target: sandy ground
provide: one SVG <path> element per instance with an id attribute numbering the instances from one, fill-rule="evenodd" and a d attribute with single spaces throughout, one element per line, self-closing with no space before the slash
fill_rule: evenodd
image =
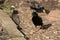
<path id="1" fill-rule="evenodd" d="M 30 12 L 32 15 L 33 10 L 31 9 L 30 8 L 30 3 L 26 3 L 26 1 L 24 0 L 9 0 L 9 1 L 11 5 L 16 7 L 16 10 L 18 10 L 19 14 L 18 14 L 20 22 L 20 24 L 19 24 L 22 29 L 22 31 L 25 35 L 26 36 L 29 38 L 26 40 L 60 40 L 60 3 L 59 2 L 60 0 L 36 0 L 36 1 L 41 3 L 45 8 L 45 9 L 49 10 L 49 14 L 43 13 L 38 13 L 39 17 L 41 17 L 43 21 L 44 25 L 47 24 L 53 24 L 51 26 L 45 29 L 38 29 L 42 26 L 38 26 L 37 29 L 34 24 L 33 25 L 31 18 L 32 20 L 32 16 L 29 16 Z M 31 1 L 33 0 L 28 0 Z M 3 40 L 2 38 L 1 40 Z M 4 40 L 5 40 L 5 39 L 4 38 Z"/>

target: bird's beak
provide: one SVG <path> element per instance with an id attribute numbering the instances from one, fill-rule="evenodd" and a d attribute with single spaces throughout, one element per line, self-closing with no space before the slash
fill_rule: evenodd
<path id="1" fill-rule="evenodd" d="M 43 12 L 46 13 L 45 9 L 43 9 Z"/>

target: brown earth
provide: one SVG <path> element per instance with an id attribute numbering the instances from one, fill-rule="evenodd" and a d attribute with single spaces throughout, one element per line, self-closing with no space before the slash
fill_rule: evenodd
<path id="1" fill-rule="evenodd" d="M 0 24 L 2 24 L 2 25 L 0 25 L 0 31 L 2 32 L 0 34 L 2 34 L 2 35 L 0 35 L 0 40 L 60 40 L 60 16 L 59 15 L 60 15 L 60 3 L 59 2 L 60 0 L 36 0 L 37 2 L 40 2 L 45 7 L 45 9 L 49 10 L 50 11 L 49 14 L 46 14 L 46 13 L 38 13 L 39 17 L 41 17 L 45 26 L 46 24 L 53 24 L 50 27 L 48 27 L 46 29 L 39 29 L 41 26 L 37 26 L 37 28 L 35 27 L 35 25 L 32 23 L 32 16 L 30 14 L 32 14 L 33 11 L 32 9 L 30 9 L 30 3 L 27 3 L 25 0 L 9 0 L 10 3 L 12 6 L 15 6 L 16 10 L 18 11 L 18 15 L 17 16 L 20 18 L 18 19 L 21 22 L 18 24 L 20 28 L 21 26 L 22 30 L 17 29 L 17 26 L 14 22 L 10 17 L 8 14 L 4 14 L 4 12 L 2 12 L 2 11 L 0 12 Z M 28 1 L 32 1 L 32 0 L 28 0 Z M 16 18 L 15 20 L 17 20 Z M 28 37 L 28 39 L 26 37 Z M 23 31 L 21 32 L 21 31 Z M 2 30 L 3 29 L 3 30 Z M 19 31 L 20 31 L 20 32 Z M 3 33 L 3 34 L 2 33 Z M 20 35 L 21 34 L 21 35 Z M 20 36 L 21 36 L 21 37 Z"/>

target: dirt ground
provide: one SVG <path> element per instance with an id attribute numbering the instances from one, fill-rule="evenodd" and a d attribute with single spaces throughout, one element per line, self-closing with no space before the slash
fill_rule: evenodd
<path id="1" fill-rule="evenodd" d="M 29 14 L 32 14 L 33 11 L 32 9 L 30 9 L 30 6 L 31 4 L 25 1 L 28 1 L 31 2 L 31 1 L 34 1 L 34 0 L 9 0 L 10 5 L 11 4 L 11 6 L 14 6 L 16 8 L 16 10 L 18 10 L 18 16 L 20 21 L 19 26 L 22 28 L 22 32 L 21 32 L 25 37 L 24 37 L 26 40 L 60 40 L 60 0 L 35 0 L 35 1 L 39 2 L 41 4 L 45 7 L 45 9 L 49 10 L 49 13 L 47 14 L 46 13 L 38 13 L 38 16 L 42 18 L 44 25 L 51 24 L 49 27 L 47 26 L 47 28 L 46 29 L 40 29 L 41 26 L 37 26 L 37 28 L 35 27 L 35 25 L 33 24 L 33 22 L 32 22 L 32 16 L 29 15 Z M 2 38 L 0 40 L 5 40 L 5 39 Z M 10 38 L 11 40 L 14 40 L 12 38 Z M 6 40 L 9 40 L 9 39 L 6 39 Z M 21 31 L 21 30 L 18 30 Z M 15 39 L 18 40 L 18 39 Z M 15 20 L 16 20 L 16 19 Z M 13 28 L 14 29 L 14 28 Z M 23 33 L 22 32 L 23 32 Z M 16 38 L 17 38 L 17 37 Z M 23 40 L 24 40 L 24 39 Z"/>

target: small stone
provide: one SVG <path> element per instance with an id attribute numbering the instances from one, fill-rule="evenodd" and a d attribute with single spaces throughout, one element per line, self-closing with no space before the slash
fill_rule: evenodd
<path id="1" fill-rule="evenodd" d="M 16 7 L 12 5 L 11 7 L 14 8 Z"/>
<path id="2" fill-rule="evenodd" d="M 47 2 L 49 0 L 44 0 Z"/>
<path id="3" fill-rule="evenodd" d="M 49 37 L 45 37 L 48 39 L 49 39 Z"/>
<path id="4" fill-rule="evenodd" d="M 57 1 L 60 2 L 60 0 Z"/>
<path id="5" fill-rule="evenodd" d="M 57 34 L 57 31 L 53 32 L 56 34 Z"/>
<path id="6" fill-rule="evenodd" d="M 55 23 L 51 24 L 54 25 L 55 25 Z"/>
<path id="7" fill-rule="evenodd" d="M 34 34 L 32 33 L 35 31 L 31 30 L 30 34 Z"/>
<path id="8" fill-rule="evenodd" d="M 11 40 L 10 38 L 9 40 Z"/>
<path id="9" fill-rule="evenodd" d="M 23 2 L 22 0 L 21 3 L 18 4 L 21 5 L 23 4 Z"/>
<path id="10" fill-rule="evenodd" d="M 35 39 L 37 39 L 36 37 Z"/>

